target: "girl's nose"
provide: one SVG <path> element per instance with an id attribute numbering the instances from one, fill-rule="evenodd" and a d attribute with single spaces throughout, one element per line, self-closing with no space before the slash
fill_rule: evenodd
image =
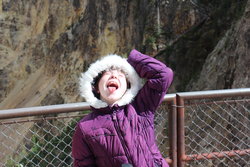
<path id="1" fill-rule="evenodd" d="M 113 78 L 117 79 L 118 78 L 118 74 L 117 71 L 112 71 L 111 74 L 111 78 Z"/>
<path id="2" fill-rule="evenodd" d="M 113 73 L 112 74 L 110 78 L 115 79 L 117 79 L 117 75 Z"/>

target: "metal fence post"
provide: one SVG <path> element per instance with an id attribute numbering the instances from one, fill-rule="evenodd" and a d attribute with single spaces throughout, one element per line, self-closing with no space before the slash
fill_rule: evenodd
<path id="1" fill-rule="evenodd" d="M 169 152 L 171 160 L 172 160 L 171 165 L 171 167 L 177 167 L 177 120 L 176 103 L 176 97 L 172 99 L 172 102 L 171 100 L 169 104 L 168 102 L 169 114 L 169 122 L 168 120 L 169 126 L 169 138 L 170 152 Z"/>
<path id="2" fill-rule="evenodd" d="M 180 96 L 177 93 L 176 97 L 177 101 L 177 163 L 178 167 L 184 167 L 185 163 L 184 158 L 185 160 L 185 139 L 184 122 L 184 114 L 185 116 L 184 109 L 184 99 Z"/>

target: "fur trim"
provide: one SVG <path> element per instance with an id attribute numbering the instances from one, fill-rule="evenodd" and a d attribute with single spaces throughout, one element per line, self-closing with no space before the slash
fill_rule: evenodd
<path id="1" fill-rule="evenodd" d="M 126 92 L 120 100 L 115 103 L 121 106 L 125 105 L 130 103 L 136 95 L 141 87 L 141 80 L 138 75 L 137 73 L 132 66 L 128 63 L 126 59 L 121 57 L 117 55 L 108 55 L 90 65 L 89 69 L 84 73 L 81 74 L 80 80 L 79 85 L 80 83 L 80 90 L 81 96 L 85 98 L 85 99 L 90 105 L 91 106 L 95 108 L 103 108 L 108 106 L 108 104 L 94 96 L 94 95 L 92 91 L 92 83 L 99 73 L 103 71 L 112 67 L 112 66 L 117 67 L 124 71 L 127 75 L 127 78 L 131 85 L 131 86 Z"/>

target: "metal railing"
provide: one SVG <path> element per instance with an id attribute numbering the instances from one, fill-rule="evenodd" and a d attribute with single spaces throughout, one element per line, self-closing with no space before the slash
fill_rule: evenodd
<path id="1" fill-rule="evenodd" d="M 172 167 L 195 166 L 250 166 L 250 87 L 243 89 L 219 90 L 209 91 L 191 92 L 172 94 L 166 95 L 162 104 L 158 109 L 155 118 L 155 128 L 157 144 L 160 150 L 167 161 Z M 33 166 L 37 166 L 41 167 L 48 166 L 72 166 L 71 149 L 71 143 L 72 137 L 76 123 L 89 112 L 90 107 L 85 103 L 68 104 L 4 110 L 0 110 L 0 166 L 12 167 Z"/>
<path id="2" fill-rule="evenodd" d="M 177 96 L 177 132 L 177 145 L 178 147 L 177 154 L 178 167 L 189 166 L 205 166 L 203 167 L 212 166 L 250 166 L 250 91 L 249 87 L 244 89 L 219 90 L 196 92 L 178 93 Z"/>

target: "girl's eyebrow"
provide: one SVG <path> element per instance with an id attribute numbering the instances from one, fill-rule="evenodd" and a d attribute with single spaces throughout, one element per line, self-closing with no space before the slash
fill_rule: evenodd
<path id="1" fill-rule="evenodd" d="M 107 72 L 111 72 L 113 70 L 118 70 L 116 71 L 120 72 L 125 75 L 126 78 L 128 75 L 124 70 L 118 67 L 115 67 L 113 66 L 109 68 L 105 70 L 104 70 L 103 74 Z"/>

